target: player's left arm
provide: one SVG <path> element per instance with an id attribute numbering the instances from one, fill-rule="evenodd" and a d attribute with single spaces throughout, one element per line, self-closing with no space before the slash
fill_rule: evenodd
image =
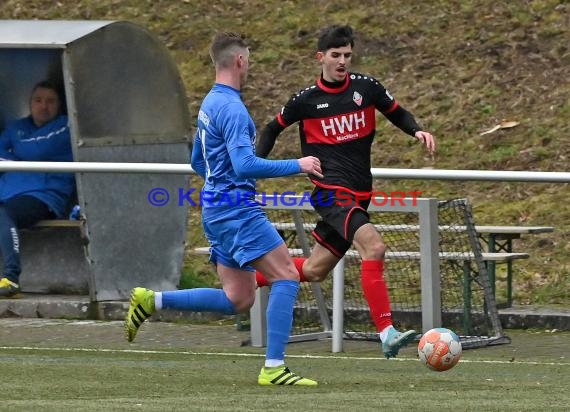
<path id="1" fill-rule="evenodd" d="M 432 134 L 426 131 L 423 131 L 416 121 L 412 114 L 401 106 L 398 105 L 396 108 L 388 113 L 384 113 L 384 116 L 392 123 L 406 133 L 414 137 L 424 144 L 430 153 L 434 153 L 436 148 L 435 140 Z"/>
<path id="2" fill-rule="evenodd" d="M 256 148 L 256 155 L 262 158 L 266 158 L 272 150 L 279 135 L 289 126 L 301 120 L 302 116 L 301 111 L 302 106 L 300 94 L 294 94 L 282 108 L 275 118 L 268 123 L 266 125 L 261 132 Z"/>
<path id="3" fill-rule="evenodd" d="M 424 131 L 416 121 L 413 115 L 408 111 L 397 103 L 394 98 L 379 81 L 375 80 L 369 84 L 370 89 L 374 96 L 374 102 L 376 109 L 380 111 L 389 121 L 406 133 L 414 137 L 424 144 L 430 153 L 434 153 L 436 147 L 434 138 L 431 133 Z"/>
<path id="4" fill-rule="evenodd" d="M 279 135 L 285 128 L 278 122 L 277 118 L 275 118 L 267 124 L 262 130 L 259 137 L 256 149 L 257 156 L 262 158 L 266 158 L 272 150 Z"/>

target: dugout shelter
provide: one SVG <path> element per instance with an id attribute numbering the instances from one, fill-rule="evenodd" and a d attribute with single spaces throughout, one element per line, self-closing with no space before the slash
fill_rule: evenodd
<path id="1" fill-rule="evenodd" d="M 125 21 L 46 21 L 0 20 L 0 130 L 10 120 L 29 114 L 29 96 L 34 83 L 46 79 L 58 82 L 64 91 L 72 141 L 74 161 L 83 162 L 188 163 L 191 125 L 184 86 L 175 63 L 164 45 L 144 27 Z M 33 239 L 22 239 L 22 291 L 62 293 L 87 289 L 92 301 L 125 299 L 133 286 L 140 285 L 159 290 L 175 289 L 180 277 L 187 231 L 188 204 L 179 205 L 175 198 L 179 190 L 187 187 L 188 177 L 184 175 L 128 173 L 76 173 L 78 200 L 84 220 L 84 238 L 88 243 L 79 247 L 84 256 L 55 256 L 63 249 L 71 247 L 69 243 L 58 244 L 65 235 L 56 227 L 53 234 L 33 245 Z M 164 206 L 153 206 L 149 201 L 149 193 L 156 188 L 162 188 L 171 198 Z M 25 254 L 27 248 L 32 253 L 44 255 L 36 264 L 32 264 L 34 257 Z"/>

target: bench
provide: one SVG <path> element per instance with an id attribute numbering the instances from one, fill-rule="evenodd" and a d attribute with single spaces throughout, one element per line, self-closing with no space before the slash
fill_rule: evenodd
<path id="1" fill-rule="evenodd" d="M 469 280 L 473 274 L 473 270 L 471 262 L 475 260 L 475 254 L 471 252 L 451 252 L 438 252 L 439 259 L 450 262 L 455 262 L 461 267 L 464 279 L 465 279 L 463 293 L 465 308 L 464 312 L 465 322 L 471 323 L 470 313 L 471 289 Z M 482 252 L 482 259 L 485 264 L 510 263 L 515 260 L 529 258 L 529 253 Z M 422 257 L 420 251 L 387 251 L 385 254 L 385 261 L 406 260 L 420 261 Z M 256 298 L 256 307 L 252 308 L 252 319 L 259 319 L 261 315 L 259 311 L 263 312 L 267 303 L 267 296 L 263 295 L 258 291 Z M 193 249 L 193 254 L 198 255 L 205 256 L 210 254 L 210 247 L 197 247 Z M 290 256 L 305 256 L 303 250 L 299 248 L 288 248 Z M 315 288 L 313 284 L 311 287 L 319 306 L 320 299 L 322 305 L 322 293 L 319 288 Z M 359 257 L 359 253 L 355 250 L 351 249 L 346 253 L 345 257 Z M 257 328 L 254 339 L 258 343 L 263 340 Z M 324 332 L 315 334 L 316 337 L 323 337 L 328 333 Z M 328 319 L 321 319 L 321 321 L 328 325 Z M 336 278 L 336 274 L 332 276 Z M 258 302 L 261 298 L 262 302 Z"/>
<path id="2" fill-rule="evenodd" d="M 40 228 L 61 227 L 80 227 L 82 222 L 78 220 L 53 219 L 55 220 L 41 220 L 35 224 L 33 228 Z"/>
<path id="3" fill-rule="evenodd" d="M 513 299 L 513 260 L 522 259 L 526 259 L 530 257 L 528 253 L 513 253 L 512 241 L 516 239 L 520 239 L 522 235 L 535 234 L 550 233 L 554 231 L 554 227 L 548 226 L 499 226 L 475 225 L 475 229 L 479 237 L 486 246 L 487 252 L 483 252 L 483 259 L 487 264 L 489 279 L 494 293 L 496 286 L 496 264 L 506 264 L 506 288 L 507 300 L 505 304 L 506 307 L 511 307 Z M 408 225 L 374 224 L 375 228 L 380 232 L 415 232 L 419 231 L 419 225 Z M 275 222 L 274 225 L 278 230 L 287 231 L 293 231 L 297 228 L 294 223 L 284 222 Z M 457 226 L 453 227 L 442 225 L 438 226 L 440 231 L 466 231 L 466 226 Z M 315 225 L 306 223 L 302 226 L 308 231 L 314 229 Z"/>
<path id="4" fill-rule="evenodd" d="M 487 252 L 482 253 L 483 260 L 487 262 L 504 263 L 519 259 L 527 259 L 531 256 L 527 253 L 517 253 L 495 252 L 493 253 Z M 396 260 L 419 260 L 421 256 L 420 252 L 415 251 L 405 252 L 400 251 L 396 252 L 387 251 L 385 254 L 385 261 Z M 439 255 L 440 259 L 444 260 L 463 261 L 470 261 L 475 258 L 473 253 L 459 252 L 440 252 Z M 197 247 L 192 250 L 195 255 L 210 255 L 210 247 Z M 303 250 L 298 248 L 288 248 L 290 256 L 304 256 Z M 349 257 L 358 257 L 359 255 L 357 251 L 353 250 L 349 250 L 345 255 Z"/>
<path id="5" fill-rule="evenodd" d="M 480 239 L 486 244 L 488 252 L 493 253 L 501 252 L 512 253 L 513 249 L 512 245 L 512 241 L 516 239 L 520 239 L 522 235 L 535 234 L 550 233 L 554 231 L 554 227 L 546 226 L 475 226 Z M 506 288 L 507 298 L 506 307 L 512 307 L 513 296 L 513 276 L 512 261 L 507 261 Z M 495 292 L 496 278 L 496 264 L 499 262 L 489 262 L 488 267 L 488 272 L 491 286 L 493 287 L 493 292 Z"/>
<path id="6" fill-rule="evenodd" d="M 71 294 L 85 295 L 89 294 L 89 266 L 84 247 L 88 244 L 88 238 L 84 221 L 60 219 L 54 220 L 42 220 L 32 227 L 20 231 L 22 271 L 20 279 L 20 285 L 23 292 L 28 293 Z"/>

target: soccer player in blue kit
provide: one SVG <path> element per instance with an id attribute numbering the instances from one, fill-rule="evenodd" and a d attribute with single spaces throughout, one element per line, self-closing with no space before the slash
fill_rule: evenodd
<path id="1" fill-rule="evenodd" d="M 284 359 L 293 319 L 293 307 L 299 288 L 299 275 L 284 242 L 254 198 L 256 179 L 291 175 L 304 172 L 322 178 L 319 158 L 311 156 L 287 160 L 267 160 L 255 156 L 255 126 L 240 96 L 240 90 L 247 78 L 249 63 L 249 49 L 243 38 L 236 33 L 218 33 L 213 40 L 210 51 L 216 74 L 215 84 L 202 102 L 198 117 L 198 127 L 192 152 L 192 168 L 205 179 L 204 192 L 208 194 L 208 200 L 203 203 L 202 218 L 205 233 L 211 246 L 211 262 L 216 265 L 223 289 L 205 288 L 158 292 L 139 287 L 132 289 L 130 306 L 125 322 L 127 340 L 132 341 L 145 319 L 158 309 L 218 312 L 232 314 L 248 311 L 254 302 L 256 285 L 255 270 L 261 271 L 272 284 L 267 311 L 267 347 L 265 364 L 258 375 L 258 385 L 289 385 L 316 386 L 318 382 L 297 375 L 289 370 Z"/>

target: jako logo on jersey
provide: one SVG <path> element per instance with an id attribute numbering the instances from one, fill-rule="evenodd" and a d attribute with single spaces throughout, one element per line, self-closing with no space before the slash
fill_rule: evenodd
<path id="1" fill-rule="evenodd" d="M 198 115 L 198 119 L 204 123 L 207 128 L 209 125 L 210 120 L 207 114 L 201 110 L 200 110 Z"/>
<path id="2" fill-rule="evenodd" d="M 321 103 L 323 104 L 319 104 L 315 107 L 318 109 L 328 108 L 329 106 L 329 104 L 327 103 Z"/>
<path id="3" fill-rule="evenodd" d="M 359 106 L 361 106 L 363 98 L 356 90 L 353 95 L 353 101 Z"/>
<path id="4" fill-rule="evenodd" d="M 324 136 L 328 137 L 330 131 L 332 136 L 353 132 L 365 127 L 366 126 L 365 113 L 364 111 L 360 111 L 327 119 L 325 120 L 321 120 L 321 125 Z"/>

